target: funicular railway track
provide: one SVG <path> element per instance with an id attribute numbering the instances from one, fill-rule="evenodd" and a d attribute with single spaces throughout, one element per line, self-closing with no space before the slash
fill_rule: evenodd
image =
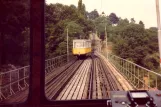
<path id="1" fill-rule="evenodd" d="M 110 98 L 110 96 L 109 92 L 115 90 L 123 90 L 123 89 L 116 79 L 116 78 L 108 68 L 104 60 L 102 59 L 98 56 L 94 55 L 94 56 L 83 59 L 80 59 L 74 60 L 66 64 L 62 67 L 57 68 L 53 69 L 53 71 L 47 74 L 46 73 L 45 82 L 45 91 L 46 97 L 50 100 L 72 100 L 91 99 L 99 99 Z M 15 97 L 19 100 L 16 101 L 23 101 L 25 97 L 23 97 L 28 95 L 23 93 L 19 95 L 21 96 L 17 96 Z M 24 93 L 26 93 L 28 92 L 28 88 L 26 92 L 25 90 Z"/>
<path id="2" fill-rule="evenodd" d="M 70 81 L 62 91 L 57 99 L 58 100 L 64 100 L 79 99 L 84 99 L 86 98 L 88 89 L 87 88 L 88 84 L 87 80 L 88 82 L 89 71 L 90 73 L 91 58 L 86 58 L 88 59 L 84 60 L 84 64 L 83 62 L 82 65 L 77 70 L 75 74 Z"/>
<path id="3" fill-rule="evenodd" d="M 123 90 L 123 89 L 112 74 L 107 67 L 107 66 L 103 60 L 97 56 L 94 56 L 93 58 L 93 62 L 91 71 L 91 75 L 92 77 L 90 79 L 91 83 L 90 81 L 90 90 L 91 88 L 90 92 L 91 92 L 89 96 L 89 99 L 100 99 L 109 98 L 110 96 L 109 92 L 115 90 Z"/>
<path id="4" fill-rule="evenodd" d="M 93 57 L 89 57 L 82 62 L 77 69 L 74 70 L 75 74 L 71 76 L 70 77 L 66 83 L 65 81 L 63 85 L 59 82 L 62 86 L 59 87 L 61 87 L 59 91 L 54 91 L 54 92 L 56 96 L 54 97 L 52 96 L 55 96 L 49 93 L 47 95 L 49 99 L 54 100 L 71 100 L 90 99 L 96 99 L 109 98 L 110 96 L 109 92 L 115 90 L 123 90 L 123 89 L 117 81 L 113 74 L 109 70 L 107 66 L 103 60 L 99 57 L 94 55 Z M 63 82 L 63 80 L 66 80 L 61 78 Z M 55 86 L 54 84 L 52 87 Z M 65 76 L 64 78 L 66 78 Z M 48 87 L 50 87 L 49 85 Z"/>
<path id="5" fill-rule="evenodd" d="M 78 60 L 76 61 L 71 65 L 67 68 L 65 69 L 61 69 L 63 70 L 58 72 L 59 75 L 55 75 L 54 79 L 51 80 L 49 84 L 46 84 L 45 88 L 45 92 L 48 99 L 52 100 L 56 98 L 59 94 L 61 91 L 70 80 L 76 72 L 76 70 L 80 67 L 83 62 L 83 60 Z"/>

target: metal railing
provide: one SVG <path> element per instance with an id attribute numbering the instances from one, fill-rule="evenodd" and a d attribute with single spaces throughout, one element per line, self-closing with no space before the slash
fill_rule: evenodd
<path id="1" fill-rule="evenodd" d="M 8 98 L 13 95 L 20 91 L 25 89 L 28 88 L 29 84 L 29 80 L 30 66 L 27 66 L 20 68 L 13 70 L 12 70 L 5 72 L 0 72 L 0 101 L 1 101 Z M 67 56 L 67 54 L 65 55 L 63 55 L 49 59 L 45 60 L 45 75 L 47 75 L 47 74 L 52 72 L 53 70 L 54 72 L 54 69 L 59 67 L 62 66 L 67 63 L 75 58 L 74 56 L 70 54 L 68 57 Z M 70 59 L 67 62 L 67 58 Z"/>
<path id="2" fill-rule="evenodd" d="M 161 86 L 158 85 L 159 82 L 161 82 L 161 74 L 155 72 L 145 68 L 132 62 L 125 59 L 119 57 L 115 55 L 107 53 L 106 57 L 110 62 L 117 70 L 118 71 L 126 78 L 124 79 L 127 79 L 135 89 L 140 90 L 145 89 L 143 90 L 155 89 L 159 89 L 160 91 L 161 87 Z"/>
<path id="3" fill-rule="evenodd" d="M 30 70 L 30 66 L 24 66 L 26 67 L 19 68 L 15 70 L 13 70 L 6 72 L 1 72 L 0 75 L 0 82 L 1 80 L 0 87 L 0 100 L 1 100 L 5 99 L 19 91 L 23 90 L 24 89 L 29 86 L 28 83 L 29 74 Z"/>
<path id="4" fill-rule="evenodd" d="M 46 75 L 54 70 L 54 68 L 57 68 L 62 66 L 68 62 L 74 59 L 75 58 L 77 58 L 71 54 L 68 56 L 68 57 L 67 59 L 67 54 L 66 54 L 64 55 L 63 55 L 49 59 L 45 61 L 45 73 Z"/>

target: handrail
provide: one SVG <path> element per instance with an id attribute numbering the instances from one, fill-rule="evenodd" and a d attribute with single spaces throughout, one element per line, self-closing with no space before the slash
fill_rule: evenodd
<path id="1" fill-rule="evenodd" d="M 128 60 L 122 58 L 115 55 L 112 55 L 119 58 L 123 60 L 133 64 L 143 69 L 155 74 L 159 76 L 161 76 L 161 74 L 157 73 L 153 71 L 143 67 Z"/>
<path id="2" fill-rule="evenodd" d="M 143 67 L 128 60 L 122 58 L 118 56 L 108 53 L 108 54 L 105 55 L 105 56 L 110 62 L 117 70 L 118 71 L 128 80 L 126 81 L 129 81 L 134 88 L 139 90 L 140 89 L 146 89 L 148 90 L 152 88 L 159 89 L 161 89 L 161 86 L 158 86 L 159 81 L 160 82 L 159 78 L 161 78 L 161 74 L 158 73 Z"/>
<path id="3" fill-rule="evenodd" d="M 22 68 L 17 68 L 17 69 L 4 72 L 0 72 L 0 75 L 3 74 L 16 71 L 17 70 L 21 70 L 21 69 L 29 67 L 29 64 L 28 66 L 20 67 Z"/>

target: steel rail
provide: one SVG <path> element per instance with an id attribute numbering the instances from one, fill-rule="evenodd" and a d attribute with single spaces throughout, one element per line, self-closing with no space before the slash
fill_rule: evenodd
<path id="1" fill-rule="evenodd" d="M 92 95 L 93 85 L 92 87 L 93 83 L 93 77 L 94 67 L 93 63 L 94 65 L 94 56 L 90 57 L 92 58 L 92 63 L 90 75 L 89 87 L 89 91 L 87 92 L 89 92 L 88 97 L 88 99 L 92 99 Z"/>

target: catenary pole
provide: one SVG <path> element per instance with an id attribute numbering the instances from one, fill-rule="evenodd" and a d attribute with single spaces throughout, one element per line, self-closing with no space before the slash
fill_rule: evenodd
<path id="1" fill-rule="evenodd" d="M 159 0 L 156 0 L 156 10 L 157 20 L 158 34 L 158 40 L 159 44 L 158 42 L 159 46 L 159 50 L 160 60 L 160 69 L 161 67 L 161 28 L 160 21 L 160 17 L 159 4 Z"/>
<path id="2" fill-rule="evenodd" d="M 106 50 L 107 48 L 107 35 L 106 28 L 106 24 L 105 26 L 105 31 L 106 43 Z"/>
<path id="3" fill-rule="evenodd" d="M 68 40 L 68 27 L 67 29 L 67 61 L 69 61 L 69 53 Z"/>

